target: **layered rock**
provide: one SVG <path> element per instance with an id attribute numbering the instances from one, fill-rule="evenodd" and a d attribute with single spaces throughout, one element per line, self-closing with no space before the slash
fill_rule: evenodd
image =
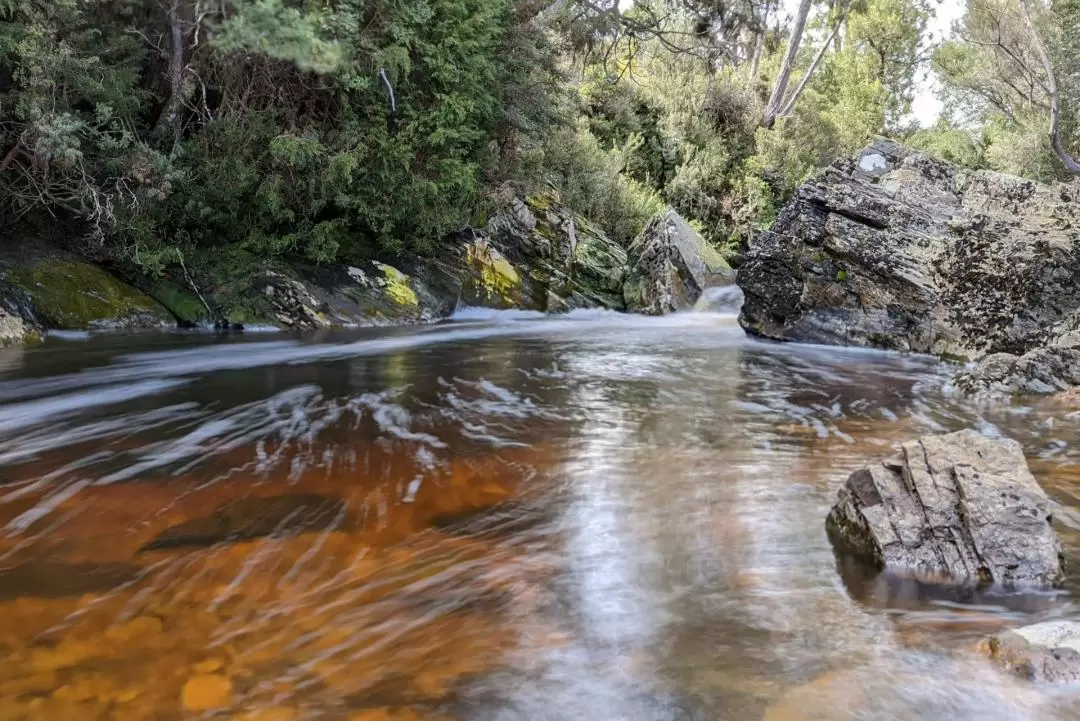
<path id="1" fill-rule="evenodd" d="M 853 472 L 839 492 L 838 499 L 826 521 L 830 538 L 841 553 L 864 558 L 879 568 L 971 584 L 999 584 L 1011 587 L 1058 587 L 1065 581 L 1061 546 L 1050 524 L 1049 500 L 1028 469 L 1020 445 L 1011 439 L 989 439 L 973 431 L 963 431 L 942 436 L 933 436 L 903 444 L 899 453 L 877 464 Z"/>
<path id="2" fill-rule="evenodd" d="M 653 315 L 661 315 L 694 306 L 705 289 L 730 281 L 731 270 L 723 259 L 688 222 L 671 209 L 654 217 L 630 247 L 631 266 L 623 291 L 627 310 Z"/>
<path id="3" fill-rule="evenodd" d="M 955 378 L 955 386 L 964 394 L 988 400 L 1000 400 L 1016 394 L 1029 395 L 1044 395 L 1056 393 L 1080 384 L 1080 349 L 1057 346 L 1048 346 L 1033 350 L 1021 356 L 1005 353 L 998 353 L 987 356 L 972 367 L 960 371 Z"/>
<path id="4" fill-rule="evenodd" d="M 1055 339 L 1080 307 L 1080 243 L 1075 229 L 1080 223 L 1080 208 L 1069 185 L 1047 185 L 987 171 L 969 171 L 886 141 L 878 141 L 854 158 L 833 164 L 806 183 L 781 213 L 772 229 L 753 240 L 737 279 L 746 297 L 740 322 L 748 332 L 771 339 L 877 347 L 974 360 L 995 353 L 1023 354 Z"/>
<path id="5" fill-rule="evenodd" d="M 584 307 L 596 307 L 624 310 L 622 289 L 627 270 L 627 252 L 582 216 L 559 204 L 553 196 L 537 196 L 523 200 L 515 199 L 506 210 L 493 216 L 482 231 L 472 230 L 466 234 L 464 246 L 465 262 L 461 300 L 463 304 L 501 308 L 519 308 L 552 312 Z"/>
<path id="6" fill-rule="evenodd" d="M 1073 621 L 1051 621 L 1008 630 L 991 637 L 983 645 L 983 649 L 992 660 L 1006 670 L 1028 680 L 1043 682 L 1080 682 L 1080 623 Z"/>

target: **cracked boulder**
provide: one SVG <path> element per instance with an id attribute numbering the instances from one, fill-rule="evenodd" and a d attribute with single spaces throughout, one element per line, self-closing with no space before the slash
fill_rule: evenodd
<path id="1" fill-rule="evenodd" d="M 967 170 L 883 140 L 815 175 L 797 191 L 769 231 L 758 235 L 750 245 L 736 279 L 745 296 L 740 322 L 750 334 L 778 340 L 871 347 L 933 354 L 952 359 L 973 361 L 995 353 L 1023 354 L 1051 343 L 1080 319 L 1080 204 L 1075 202 L 1076 187 L 1062 184 L 1048 185 L 988 171 Z"/>
<path id="2" fill-rule="evenodd" d="M 840 555 L 859 558 L 882 570 L 971 585 L 998 585 L 1014 588 L 1045 588 L 1062 586 L 1065 577 L 1061 545 L 1051 526 L 1050 501 L 1029 471 L 1019 443 L 1009 439 L 992 439 L 969 430 L 925 438 L 903 444 L 898 454 L 851 474 L 840 491 L 826 523 L 830 539 Z"/>
<path id="3" fill-rule="evenodd" d="M 630 270 L 623 289 L 627 310 L 652 315 L 661 315 L 694 306 L 706 288 L 725 284 L 730 275 L 730 268 L 723 259 L 687 221 L 671 208 L 653 217 L 630 247 Z"/>

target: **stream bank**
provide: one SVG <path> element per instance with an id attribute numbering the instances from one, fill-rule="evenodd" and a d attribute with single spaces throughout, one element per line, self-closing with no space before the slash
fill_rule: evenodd
<path id="1" fill-rule="evenodd" d="M 516 199 L 481 228 L 467 228 L 447 238 L 440 256 L 360 261 L 350 265 L 322 266 L 302 262 L 256 258 L 235 249 L 201 250 L 158 278 L 128 273 L 121 279 L 107 269 L 44 243 L 26 242 L 0 256 L 0 344 L 30 340 L 49 330 L 147 329 L 178 326 L 239 329 L 258 325 L 300 330 L 427 323 L 448 317 L 459 307 L 474 306 L 559 313 L 584 307 L 657 315 L 693 306 L 706 288 L 732 282 L 733 275 L 724 259 L 681 217 L 670 209 L 656 216 L 627 249 L 622 247 L 551 195 Z"/>

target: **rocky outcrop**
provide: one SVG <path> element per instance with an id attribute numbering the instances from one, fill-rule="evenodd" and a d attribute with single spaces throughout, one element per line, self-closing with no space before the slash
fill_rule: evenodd
<path id="1" fill-rule="evenodd" d="M 956 359 L 975 360 L 994 353 L 1024 354 L 1059 337 L 1080 306 L 1080 208 L 1071 185 L 1047 185 L 987 171 L 969 171 L 886 141 L 878 141 L 854 158 L 836 163 L 807 182 L 780 214 L 772 229 L 753 240 L 737 278 L 746 298 L 740 321 L 748 332 L 772 339 L 875 347 L 929 353 Z"/>
<path id="2" fill-rule="evenodd" d="M 1006 670 L 1028 680 L 1043 682 L 1080 682 L 1080 623 L 1073 621 L 1050 621 L 1008 630 L 991 637 L 981 647 L 993 661 Z"/>
<path id="3" fill-rule="evenodd" d="M 11 312 L 0 306 L 0 347 L 23 343 L 33 340 L 37 335 L 37 330 L 30 324 L 26 318 Z"/>
<path id="4" fill-rule="evenodd" d="M 0 344 L 25 339 L 35 328 L 82 329 L 183 326 L 239 329 L 258 325 L 302 330 L 431 322 L 449 316 L 461 306 L 562 312 L 582 307 L 659 314 L 693 306 L 706 288 L 728 281 L 731 271 L 717 253 L 679 216 L 670 210 L 656 217 L 633 245 L 632 255 L 583 217 L 558 202 L 554 194 L 511 200 L 481 228 L 468 228 L 445 239 L 438 256 L 393 263 L 366 261 L 351 265 L 321 266 L 257 257 L 239 248 L 194 250 L 161 278 L 137 278 L 138 290 L 100 268 L 68 255 L 0 262 Z M 12 288 L 21 302 L 9 302 Z"/>
<path id="5" fill-rule="evenodd" d="M 32 329 L 36 324 L 46 329 L 73 330 L 156 328 L 175 326 L 175 319 L 164 307 L 145 294 L 99 267 L 67 255 L 42 255 L 17 262 L 5 261 L 0 266 L 0 292 L 10 300 L 6 304 L 10 323 L 21 324 L 24 329 Z"/>
<path id="6" fill-rule="evenodd" d="M 495 215 L 482 230 L 471 230 L 463 234 L 465 263 L 461 298 L 462 304 L 501 308 L 518 308 L 554 312 L 584 307 L 596 307 L 624 310 L 622 289 L 627 270 L 627 255 L 625 250 L 582 216 L 562 206 L 552 194 L 513 200 L 506 210 Z"/>
<path id="7" fill-rule="evenodd" d="M 839 552 L 866 559 L 879 568 L 973 584 L 999 584 L 1011 587 L 1058 587 L 1065 581 L 1061 546 L 1051 526 L 1048 498 L 1028 470 L 1020 445 L 1013 440 L 988 438 L 970 430 L 939 436 L 933 436 L 903 444 L 899 453 L 877 464 L 853 472 L 839 492 L 837 503 L 827 517 L 827 532 Z"/>
<path id="8" fill-rule="evenodd" d="M 630 269 L 623 290 L 626 306 L 629 311 L 655 315 L 661 315 L 694 306 L 706 288 L 730 282 L 731 269 L 723 259 L 688 222 L 671 209 L 654 217 L 630 247 Z"/>

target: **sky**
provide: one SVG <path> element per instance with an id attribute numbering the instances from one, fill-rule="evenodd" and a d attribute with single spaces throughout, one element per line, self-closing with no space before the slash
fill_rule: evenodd
<path id="1" fill-rule="evenodd" d="M 939 87 L 938 81 L 931 71 L 925 79 L 920 79 L 917 88 L 912 110 L 912 114 L 922 127 L 927 127 L 933 125 L 941 111 L 941 103 L 936 94 Z M 933 37 L 937 40 L 950 35 L 952 24 L 963 16 L 965 5 L 964 0 L 943 0 L 935 9 L 935 16 L 928 25 L 928 32 L 933 33 Z"/>

